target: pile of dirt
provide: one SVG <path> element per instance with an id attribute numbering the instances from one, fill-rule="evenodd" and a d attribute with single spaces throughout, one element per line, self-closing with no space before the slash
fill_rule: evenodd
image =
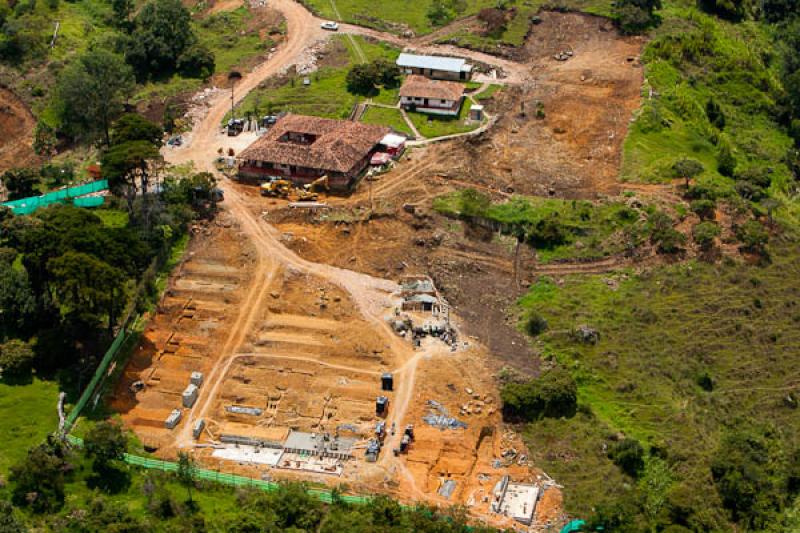
<path id="1" fill-rule="evenodd" d="M 19 98 L 7 88 L 0 87 L 0 144 L 0 172 L 15 168 L 36 164 L 39 160 L 32 147 L 33 137 L 36 121 L 31 112 Z"/>

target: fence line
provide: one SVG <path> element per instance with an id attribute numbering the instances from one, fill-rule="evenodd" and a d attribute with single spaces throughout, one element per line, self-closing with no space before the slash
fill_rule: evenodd
<path id="1" fill-rule="evenodd" d="M 91 380 L 87 386 L 76 404 L 67 416 L 64 432 L 68 434 L 71 430 L 78 417 L 94 392 L 98 384 L 107 370 L 111 362 L 116 356 L 120 348 L 127 337 L 127 321 L 117 335 L 105 354 Z"/>
<path id="2" fill-rule="evenodd" d="M 198 468 L 194 468 L 194 475 L 196 479 L 215 482 L 232 486 L 248 486 L 271 492 L 279 489 L 280 485 L 274 482 L 233 474 L 229 474 L 216 471 Z M 167 472 L 176 472 L 179 466 L 176 462 L 153 459 L 125 453 L 122 460 L 131 465 L 147 469 L 152 469 Z M 307 492 L 325 503 L 332 503 L 334 500 L 332 492 L 324 489 L 307 489 Z M 352 495 L 341 495 L 337 498 L 345 503 L 364 504 L 369 502 L 372 498 Z M 67 439 L 71 444 L 81 447 L 83 443 L 83 439 L 68 434 Z"/>

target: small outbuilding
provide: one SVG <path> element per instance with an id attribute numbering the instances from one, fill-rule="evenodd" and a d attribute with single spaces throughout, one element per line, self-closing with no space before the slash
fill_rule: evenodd
<path id="1" fill-rule="evenodd" d="M 381 139 L 379 146 L 379 151 L 390 154 L 393 158 L 397 159 L 403 152 L 405 150 L 407 138 L 405 136 L 395 133 L 389 133 Z"/>
<path id="2" fill-rule="evenodd" d="M 397 59 L 396 63 L 403 73 L 408 74 L 415 74 L 427 77 L 433 79 L 437 79 L 467 81 L 471 79 L 473 67 L 464 60 L 460 58 L 441 56 L 420 55 L 407 53 L 401 53 Z"/>
<path id="3" fill-rule="evenodd" d="M 483 120 L 484 114 L 484 106 L 477 104 L 475 104 L 470 107 L 469 114 L 469 118 L 470 120 L 479 122 Z"/>

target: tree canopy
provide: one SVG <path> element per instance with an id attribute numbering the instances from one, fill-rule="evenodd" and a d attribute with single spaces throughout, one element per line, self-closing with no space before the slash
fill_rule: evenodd
<path id="1" fill-rule="evenodd" d="M 56 107 L 62 131 L 77 140 L 94 140 L 101 136 L 106 145 L 110 144 L 110 129 L 112 121 L 123 112 L 123 105 L 133 92 L 134 82 L 132 70 L 121 57 L 101 48 L 86 53 L 78 59 L 68 64 L 59 76 L 56 91 Z"/>
<path id="2" fill-rule="evenodd" d="M 179 70 L 186 75 L 196 75 L 200 77 L 207 77 L 214 72 L 214 58 L 212 53 L 200 45 L 191 27 L 191 15 L 179 0 L 149 0 L 135 17 L 134 26 L 126 56 L 127 61 L 133 66 L 139 79 L 155 78 Z"/>

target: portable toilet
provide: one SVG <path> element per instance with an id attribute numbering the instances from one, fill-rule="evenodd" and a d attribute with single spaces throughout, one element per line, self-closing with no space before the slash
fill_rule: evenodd
<path id="1" fill-rule="evenodd" d="M 183 406 L 187 408 L 191 408 L 197 400 L 198 394 L 198 388 L 195 384 L 191 383 L 186 387 L 182 394 L 182 400 Z"/>
<path id="2" fill-rule="evenodd" d="M 376 401 L 376 415 L 381 416 L 386 414 L 388 406 L 388 398 L 384 396 L 379 396 Z"/>
<path id="3" fill-rule="evenodd" d="M 202 386 L 203 380 L 203 375 L 201 372 L 197 371 L 193 371 L 191 374 L 190 379 L 190 383 L 198 387 Z"/>
<path id="4" fill-rule="evenodd" d="M 382 374 L 381 379 L 382 391 L 393 391 L 393 375 L 387 372 Z"/>
<path id="5" fill-rule="evenodd" d="M 170 430 L 175 428 L 180 421 L 182 417 L 182 413 L 180 409 L 174 409 L 167 418 L 165 422 L 165 427 Z"/>
<path id="6" fill-rule="evenodd" d="M 478 104 L 475 104 L 470 107 L 469 114 L 469 119 L 473 121 L 477 121 L 479 122 L 483 120 L 484 115 L 483 106 Z"/>
<path id="7" fill-rule="evenodd" d="M 193 427 L 192 432 L 193 437 L 196 441 L 200 436 L 205 426 L 205 423 L 203 419 L 198 419 L 195 423 Z"/>

